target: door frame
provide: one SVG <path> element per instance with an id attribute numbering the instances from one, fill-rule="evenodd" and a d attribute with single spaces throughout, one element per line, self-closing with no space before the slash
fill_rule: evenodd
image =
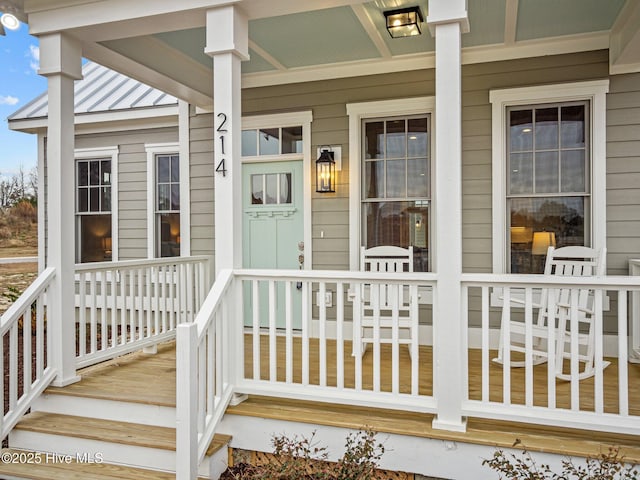
<path id="1" fill-rule="evenodd" d="M 241 163 L 248 163 L 283 162 L 298 160 L 302 160 L 303 164 L 302 185 L 303 238 L 304 244 L 304 258 L 303 269 L 308 270 L 312 268 L 312 233 L 311 210 L 311 190 L 312 182 L 311 174 L 312 170 L 311 139 L 311 124 L 313 117 L 311 110 L 306 111 L 274 114 L 243 116 L 242 121 L 242 129 L 276 128 L 281 127 L 302 126 L 302 132 L 303 144 L 302 153 L 275 155 L 269 155 L 245 157 L 241 157 Z"/>

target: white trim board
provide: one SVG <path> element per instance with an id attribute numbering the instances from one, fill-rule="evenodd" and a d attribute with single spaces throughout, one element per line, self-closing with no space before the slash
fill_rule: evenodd
<path id="1" fill-rule="evenodd" d="M 352 103 L 345 105 L 349 119 L 349 223 L 349 260 L 350 270 L 355 271 L 359 270 L 360 241 L 361 231 L 360 205 L 361 199 L 361 180 L 362 120 L 368 118 L 431 114 L 430 125 L 430 160 L 432 184 L 430 209 L 433 210 L 436 187 L 433 183 L 435 163 L 435 96 L 426 96 L 368 102 Z M 435 249 L 431 249 L 431 256 L 432 262 L 436 254 Z M 433 229 L 437 227 L 432 222 L 431 226 L 433 239 Z"/>
<path id="2" fill-rule="evenodd" d="M 119 147 L 115 146 L 108 147 L 74 149 L 74 176 L 76 169 L 76 160 L 111 157 L 111 196 L 112 238 L 112 261 L 118 261 L 119 257 L 119 194 L 119 177 L 118 161 Z M 74 222 L 76 226 L 76 239 L 77 237 L 77 206 L 74 205 Z M 74 180 L 74 187 L 77 191 L 77 180 Z M 77 254 L 77 244 L 76 246 L 76 256 Z"/>
<path id="3" fill-rule="evenodd" d="M 506 259 L 507 245 L 506 227 L 507 223 L 505 202 L 506 192 L 506 109 L 510 106 L 587 100 L 590 104 L 591 166 L 590 204 L 591 212 L 591 246 L 597 250 L 606 246 L 606 94 L 609 88 L 609 79 L 496 90 L 490 90 L 490 102 L 492 106 L 492 260 L 494 273 L 507 273 Z"/>

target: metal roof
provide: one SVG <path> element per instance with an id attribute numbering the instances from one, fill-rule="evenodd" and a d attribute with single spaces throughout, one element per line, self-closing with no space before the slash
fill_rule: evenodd
<path id="1" fill-rule="evenodd" d="M 90 61 L 82 65 L 83 78 L 75 82 L 75 102 L 74 109 L 76 115 L 80 114 L 101 113 L 154 107 L 159 106 L 170 106 L 177 105 L 177 98 L 98 64 Z M 46 91 L 8 117 L 8 120 L 20 120 L 44 118 L 48 115 L 48 96 Z"/>

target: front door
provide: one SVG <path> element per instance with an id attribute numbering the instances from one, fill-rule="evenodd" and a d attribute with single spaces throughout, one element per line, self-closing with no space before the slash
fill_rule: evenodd
<path id="1" fill-rule="evenodd" d="M 247 163 L 243 165 L 243 267 L 248 268 L 273 269 L 299 269 L 303 236 L 303 161 Z M 267 282 L 260 282 L 259 291 L 259 314 L 261 327 L 269 327 L 269 297 Z M 276 292 L 276 328 L 285 328 L 285 284 L 279 283 Z M 293 328 L 301 328 L 301 293 L 294 284 L 292 288 L 292 320 Z M 251 290 L 250 285 L 245 285 L 245 324 L 252 324 L 253 316 Z"/>

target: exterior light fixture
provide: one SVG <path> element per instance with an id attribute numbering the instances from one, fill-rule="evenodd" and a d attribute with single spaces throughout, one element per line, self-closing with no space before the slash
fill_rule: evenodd
<path id="1" fill-rule="evenodd" d="M 331 151 L 327 148 L 322 148 L 319 158 L 316 161 L 316 192 L 321 193 L 335 193 L 335 180 L 336 164 L 333 151 Z"/>
<path id="2" fill-rule="evenodd" d="M 386 21 L 386 27 L 389 33 L 392 38 L 399 38 L 420 35 L 421 33 L 420 25 L 424 20 L 423 16 L 419 7 L 417 6 L 387 11 L 384 14 Z"/>
<path id="3" fill-rule="evenodd" d="M 0 23 L 6 28 L 10 30 L 16 30 L 20 27 L 20 23 L 16 16 L 10 13 L 3 13 L 0 19 Z"/>

